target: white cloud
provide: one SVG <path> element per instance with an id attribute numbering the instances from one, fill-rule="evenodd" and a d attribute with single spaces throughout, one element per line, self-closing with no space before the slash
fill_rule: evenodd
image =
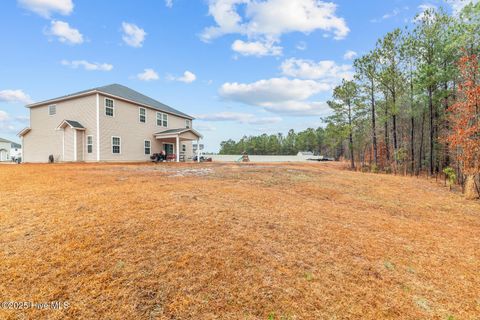
<path id="1" fill-rule="evenodd" d="M 219 91 L 220 96 L 227 100 L 243 103 L 249 105 L 258 106 L 270 111 L 282 113 L 288 113 L 300 115 L 316 115 L 324 112 L 325 108 L 325 104 L 321 102 L 312 102 L 306 100 L 319 93 L 329 91 L 333 88 L 330 84 L 318 82 L 313 80 L 308 80 L 281 78 L 271 78 L 273 79 L 260 80 L 253 83 L 227 83 L 223 84 Z"/>
<path id="2" fill-rule="evenodd" d="M 332 88 L 341 82 L 342 79 L 352 80 L 353 76 L 353 69 L 351 65 L 337 65 L 334 61 L 326 60 L 315 62 L 311 60 L 306 60 L 291 58 L 284 61 L 280 67 L 284 75 L 299 78 L 306 79 L 319 80 L 328 85 Z"/>
<path id="3" fill-rule="evenodd" d="M 143 70 L 145 71 L 136 75 L 139 80 L 146 81 L 158 80 L 159 78 L 159 77 L 155 70 L 151 69 L 152 68 L 148 68 Z"/>
<path id="4" fill-rule="evenodd" d="M 303 51 L 307 49 L 307 45 L 306 42 L 302 41 L 301 41 L 296 45 L 296 49 Z"/>
<path id="5" fill-rule="evenodd" d="M 474 4 L 479 2 L 479 0 L 446 0 L 447 3 L 451 6 L 453 11 L 455 15 L 458 15 L 462 10 L 465 6 L 471 3 L 475 3 Z"/>
<path id="6" fill-rule="evenodd" d="M 220 90 L 220 94 L 223 98 L 242 102 L 248 104 L 261 105 L 265 103 L 276 102 L 280 102 L 290 100 L 304 100 L 317 93 L 330 90 L 330 86 L 311 80 L 306 80 L 282 78 L 271 78 L 273 79 L 261 80 L 253 83 L 245 84 L 235 82 L 223 84 Z"/>
<path id="7" fill-rule="evenodd" d="M 353 51 L 354 50 L 349 50 L 344 54 L 343 58 L 346 60 L 351 60 L 358 56 L 357 52 Z"/>
<path id="8" fill-rule="evenodd" d="M 142 47 L 144 41 L 147 34 L 143 29 L 132 23 L 122 22 L 122 26 L 123 34 L 122 38 L 125 43 L 130 46 L 138 48 L 138 47 Z"/>
<path id="9" fill-rule="evenodd" d="M 245 42 L 241 40 L 236 40 L 232 45 L 232 50 L 242 55 L 247 56 L 277 56 L 282 54 L 282 47 L 278 46 L 275 46 L 275 42 L 270 41 L 270 42 L 259 41 Z"/>
<path id="10" fill-rule="evenodd" d="M 173 0 L 165 0 L 165 3 L 166 7 L 171 8 L 173 7 Z"/>
<path id="11" fill-rule="evenodd" d="M 20 130 L 19 121 L 23 126 L 25 122 L 26 121 L 24 121 L 18 117 L 13 118 L 6 112 L 2 110 L 0 110 L 0 133 L 4 133 L 11 134 L 16 133 Z"/>
<path id="12" fill-rule="evenodd" d="M 437 8 L 437 6 L 432 4 L 422 4 L 418 6 L 418 8 L 420 11 L 414 19 L 414 21 L 420 22 L 425 16 L 427 10 L 431 11 L 432 10 L 436 10 Z"/>
<path id="13" fill-rule="evenodd" d="M 264 103 L 263 106 L 265 109 L 270 111 L 284 114 L 288 114 L 300 116 L 313 116 L 324 115 L 330 112 L 330 110 L 327 103 L 322 101 L 286 101 L 279 103 Z"/>
<path id="14" fill-rule="evenodd" d="M 202 40 L 208 42 L 214 39 L 227 34 L 240 34 L 245 36 L 249 39 L 249 43 L 255 43 L 256 49 L 250 47 L 248 52 L 259 52 L 258 43 L 270 43 L 279 42 L 282 35 L 288 33 L 295 32 L 310 33 L 319 29 L 333 35 L 335 39 L 344 39 L 350 31 L 344 19 L 336 15 L 337 4 L 317 0 L 267 0 L 263 1 L 245 0 L 209 0 L 209 14 L 214 18 L 216 25 L 204 29 L 201 35 Z"/>
<path id="15" fill-rule="evenodd" d="M 208 123 L 198 122 L 200 121 L 195 121 L 195 129 L 201 131 L 215 131 L 217 128 L 214 126 Z"/>
<path id="16" fill-rule="evenodd" d="M 244 124 L 261 125 L 279 123 L 282 119 L 278 116 L 274 117 L 258 117 L 253 114 L 248 113 L 232 112 L 220 112 L 218 113 L 208 114 L 204 114 L 196 115 L 195 118 L 199 120 L 212 121 L 231 121 L 240 123 Z"/>
<path id="17" fill-rule="evenodd" d="M 4 122 L 8 120 L 9 118 L 9 116 L 5 111 L 1 110 L 0 111 L 0 122 Z"/>
<path id="18" fill-rule="evenodd" d="M 105 63 L 87 62 L 89 61 L 83 60 L 76 60 L 70 61 L 66 60 L 62 60 L 61 63 L 62 65 L 70 67 L 76 69 L 80 67 L 82 67 L 86 70 L 91 71 L 110 71 L 113 69 L 113 65 Z"/>
<path id="19" fill-rule="evenodd" d="M 183 82 L 188 84 L 194 82 L 197 78 L 195 74 L 187 70 L 187 71 L 184 72 L 183 76 L 177 77 L 170 75 L 167 76 L 167 79 L 171 81 L 176 81 Z"/>
<path id="20" fill-rule="evenodd" d="M 5 102 L 14 103 L 18 103 L 29 104 L 33 102 L 29 95 L 25 93 L 21 90 L 1 90 L 0 93 L 0 101 Z"/>
<path id="21" fill-rule="evenodd" d="M 399 15 L 402 11 L 406 11 L 410 9 L 409 8 L 408 6 L 404 6 L 403 8 L 394 8 L 393 11 L 389 12 L 385 14 L 380 18 L 371 19 L 370 22 L 374 23 L 378 23 L 384 21 L 382 20 L 387 20 L 395 17 Z"/>
<path id="22" fill-rule="evenodd" d="M 73 44 L 80 44 L 84 42 L 83 35 L 77 29 L 73 28 L 66 22 L 56 20 L 52 20 L 50 28 L 45 32 L 49 35 L 56 36 L 60 42 L 64 43 Z"/>
<path id="23" fill-rule="evenodd" d="M 72 13 L 74 6 L 72 0 L 18 0 L 19 5 L 45 18 L 49 18 L 54 13 L 58 13 L 62 15 L 68 15 Z"/>

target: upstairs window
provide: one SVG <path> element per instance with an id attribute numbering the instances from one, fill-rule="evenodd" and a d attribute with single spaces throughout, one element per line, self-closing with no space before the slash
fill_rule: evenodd
<path id="1" fill-rule="evenodd" d="M 157 126 L 168 127 L 168 114 L 164 114 L 164 113 L 157 112 L 157 119 L 156 117 Z"/>
<path id="2" fill-rule="evenodd" d="M 87 135 L 87 153 L 89 153 L 89 154 L 93 153 L 93 136 L 89 135 L 88 137 Z"/>
<path id="3" fill-rule="evenodd" d="M 48 108 L 48 113 L 51 117 L 52 116 L 56 114 L 56 105 L 50 105 Z"/>
<path id="4" fill-rule="evenodd" d="M 149 140 L 145 140 L 144 143 L 144 151 L 145 155 L 150 155 L 151 153 L 151 141 Z"/>
<path id="5" fill-rule="evenodd" d="M 146 123 L 146 109 L 144 108 L 139 108 L 139 122 L 144 123 Z"/>
<path id="6" fill-rule="evenodd" d="M 105 115 L 108 116 L 113 117 L 114 115 L 114 101 L 111 99 L 106 98 L 105 101 Z"/>
<path id="7" fill-rule="evenodd" d="M 192 123 L 190 119 L 186 119 L 185 122 L 185 127 L 190 129 L 192 127 Z"/>
<path id="8" fill-rule="evenodd" d="M 121 138 L 119 137 L 112 137 L 112 153 L 115 154 L 120 154 L 121 152 Z"/>

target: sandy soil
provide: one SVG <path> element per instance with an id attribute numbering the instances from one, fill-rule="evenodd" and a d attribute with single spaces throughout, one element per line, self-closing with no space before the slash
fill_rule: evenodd
<path id="1" fill-rule="evenodd" d="M 0 166 L 0 319 L 397 319 L 480 319 L 480 202 L 468 202 L 435 182 L 416 178 L 348 172 L 334 164 L 320 163 L 298 164 L 211 164 L 78 164 Z M 54 310 L 44 303 L 61 301 L 61 308 Z M 19 305 L 1 303 L 9 301 L 29 302 Z"/>

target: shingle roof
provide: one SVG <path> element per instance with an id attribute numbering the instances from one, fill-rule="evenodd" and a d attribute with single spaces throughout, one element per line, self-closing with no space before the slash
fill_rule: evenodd
<path id="1" fill-rule="evenodd" d="M 0 138 L 0 142 L 6 143 L 10 143 L 12 148 L 21 148 L 21 145 L 12 141 L 6 139 Z"/>
<path id="2" fill-rule="evenodd" d="M 170 129 L 163 131 L 155 133 L 154 135 L 157 136 L 168 134 L 178 134 L 189 131 L 196 135 L 200 137 L 203 137 L 200 133 L 195 130 L 191 128 L 179 128 L 177 129 Z"/>
<path id="3" fill-rule="evenodd" d="M 42 102 L 32 104 L 27 106 L 33 106 L 47 103 L 51 101 L 60 100 L 79 95 L 93 91 L 96 91 L 126 99 L 140 104 L 145 105 L 157 110 L 177 115 L 188 118 L 192 119 L 194 118 L 169 106 L 162 103 L 156 100 L 127 87 L 119 84 L 111 84 L 109 85 L 103 86 L 81 91 L 63 96 L 54 99 L 50 99 Z"/>
<path id="4" fill-rule="evenodd" d="M 165 134 L 178 133 L 189 129 L 183 128 L 179 128 L 177 129 L 170 129 L 163 131 L 155 133 L 158 134 Z"/>
<path id="5" fill-rule="evenodd" d="M 85 127 L 78 122 L 76 121 L 69 120 L 65 120 L 65 122 L 67 122 L 71 127 L 81 129 L 85 129 Z"/>

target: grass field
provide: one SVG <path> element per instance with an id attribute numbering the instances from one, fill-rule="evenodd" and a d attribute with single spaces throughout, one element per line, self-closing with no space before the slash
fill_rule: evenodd
<path id="1" fill-rule="evenodd" d="M 59 310 L 43 309 L 38 305 L 22 310 L 0 309 L 0 319 L 361 319 L 480 319 L 480 203 L 466 201 L 435 182 L 416 178 L 357 173 L 342 170 L 338 165 L 325 163 L 240 165 L 213 164 L 135 164 L 123 165 L 103 164 L 15 165 L 0 167 L 0 301 L 68 302 L 68 307 Z"/>

